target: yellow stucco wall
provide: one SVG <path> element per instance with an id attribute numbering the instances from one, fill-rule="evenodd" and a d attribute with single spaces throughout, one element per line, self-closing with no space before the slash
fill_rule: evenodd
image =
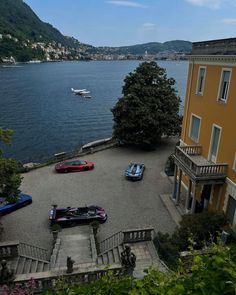
<path id="1" fill-rule="evenodd" d="M 202 155 L 206 158 L 208 158 L 213 123 L 219 126 L 222 128 L 221 135 L 216 163 L 225 163 L 229 164 L 228 173 L 228 177 L 234 182 L 236 182 L 236 173 L 232 168 L 234 161 L 236 150 L 236 94 L 236 66 L 226 65 L 204 64 L 204 62 L 201 64 L 194 64 L 190 63 L 189 68 L 188 79 L 185 102 L 185 109 L 182 133 L 182 140 L 187 144 L 199 144 L 203 146 Z M 227 102 L 223 103 L 217 100 L 218 92 L 221 76 L 222 68 L 226 68 L 232 70 Z M 189 129 L 191 121 L 191 115 L 192 113 L 202 118 L 201 122 L 199 142 L 197 143 L 193 141 L 189 138 Z M 196 95 L 196 91 L 198 76 L 198 71 L 200 66 L 205 66 L 206 68 L 205 84 L 203 94 L 202 96 Z"/>

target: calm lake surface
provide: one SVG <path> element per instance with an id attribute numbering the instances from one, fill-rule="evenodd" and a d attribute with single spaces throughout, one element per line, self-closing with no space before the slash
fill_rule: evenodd
<path id="1" fill-rule="evenodd" d="M 23 64 L 19 67 L 0 67 L 0 127 L 13 129 L 14 133 L 11 147 L 4 148 L 4 155 L 14 157 L 23 162 L 44 161 L 56 153 L 64 151 L 71 151 L 91 141 L 111 136 L 113 123 L 111 109 L 121 95 L 124 77 L 138 66 L 139 61 L 94 61 L 90 62 L 67 62 L 32 64 Z M 168 75 L 176 79 L 176 86 L 179 95 L 183 101 L 185 95 L 188 65 L 187 61 L 157 61 L 160 66 L 166 68 Z M 75 95 L 71 92 L 71 88 L 85 88 L 91 91 L 92 98 L 88 99 Z"/>

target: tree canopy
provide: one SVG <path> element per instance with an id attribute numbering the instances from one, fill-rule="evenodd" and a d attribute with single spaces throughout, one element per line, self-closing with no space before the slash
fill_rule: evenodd
<path id="1" fill-rule="evenodd" d="M 17 201 L 17 197 L 20 192 L 19 188 L 21 183 L 22 179 L 21 175 L 18 173 L 20 165 L 19 162 L 14 159 L 9 158 L 5 158 L 2 156 L 2 152 L 0 149 L 0 196 L 1 198 L 5 198 L 7 201 L 12 202 Z M 4 129 L 0 128 L 0 141 L 4 142 L 4 143 L 9 145 L 11 143 L 11 139 L 13 132 L 12 130 L 8 129 Z"/>
<path id="2" fill-rule="evenodd" d="M 167 77 L 165 69 L 161 68 L 154 62 L 144 62 L 137 67 L 135 71 L 127 76 L 124 81 L 125 83 L 123 87 L 123 97 L 120 98 L 112 110 L 114 123 L 114 136 L 123 142 L 140 145 L 155 146 L 161 139 L 162 135 L 172 136 L 180 133 L 180 124 L 179 107 L 180 99 L 177 95 L 174 87 L 175 83 L 175 79 Z"/>

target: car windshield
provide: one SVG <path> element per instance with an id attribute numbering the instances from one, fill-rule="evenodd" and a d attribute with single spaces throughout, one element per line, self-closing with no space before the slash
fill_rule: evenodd
<path id="1" fill-rule="evenodd" d="M 96 210 L 94 209 L 89 209 L 88 212 L 89 215 L 95 215 L 96 214 Z"/>
<path id="2" fill-rule="evenodd" d="M 0 198 L 0 207 L 3 207 L 9 203 L 7 202 L 6 201 L 4 198 Z"/>
<path id="3" fill-rule="evenodd" d="M 18 203 L 21 199 L 19 196 L 16 201 L 17 202 L 9 202 L 5 200 L 7 199 L 3 198 L 0 198 L 0 207 L 4 207 L 4 206 L 16 203 Z"/>
<path id="4" fill-rule="evenodd" d="M 66 165 L 75 166 L 82 165 L 86 164 L 86 162 L 82 160 L 74 160 L 72 161 L 66 161 L 65 163 Z"/>

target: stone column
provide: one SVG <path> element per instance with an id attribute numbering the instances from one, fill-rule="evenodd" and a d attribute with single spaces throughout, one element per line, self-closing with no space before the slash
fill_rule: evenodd
<path id="1" fill-rule="evenodd" d="M 177 177 L 178 169 L 177 165 L 175 165 L 174 172 L 174 182 L 172 195 L 172 199 L 175 200 L 176 198 L 176 194 L 177 194 L 176 190 L 177 186 Z"/>
<path id="2" fill-rule="evenodd" d="M 186 199 L 185 206 L 186 213 L 190 212 L 189 211 L 189 203 L 191 196 L 192 184 L 192 180 L 189 179 L 188 190 Z"/>
<path id="3" fill-rule="evenodd" d="M 216 206 L 216 210 L 218 211 L 220 207 L 220 203 L 222 196 L 223 189 L 223 185 L 221 185 L 218 192 L 218 197 Z M 213 194 L 214 191 L 210 192 Z M 214 189 L 214 188 L 215 187 L 211 188 Z"/>
<path id="4" fill-rule="evenodd" d="M 197 184 L 195 183 L 193 190 L 193 195 L 191 207 L 190 211 L 192 214 L 195 213 L 196 199 L 196 188 Z"/>
<path id="5" fill-rule="evenodd" d="M 175 201 L 176 205 L 178 205 L 180 200 L 181 189 L 182 175 L 182 171 L 183 170 L 179 169 L 179 177 L 177 189 L 176 199 Z"/>

